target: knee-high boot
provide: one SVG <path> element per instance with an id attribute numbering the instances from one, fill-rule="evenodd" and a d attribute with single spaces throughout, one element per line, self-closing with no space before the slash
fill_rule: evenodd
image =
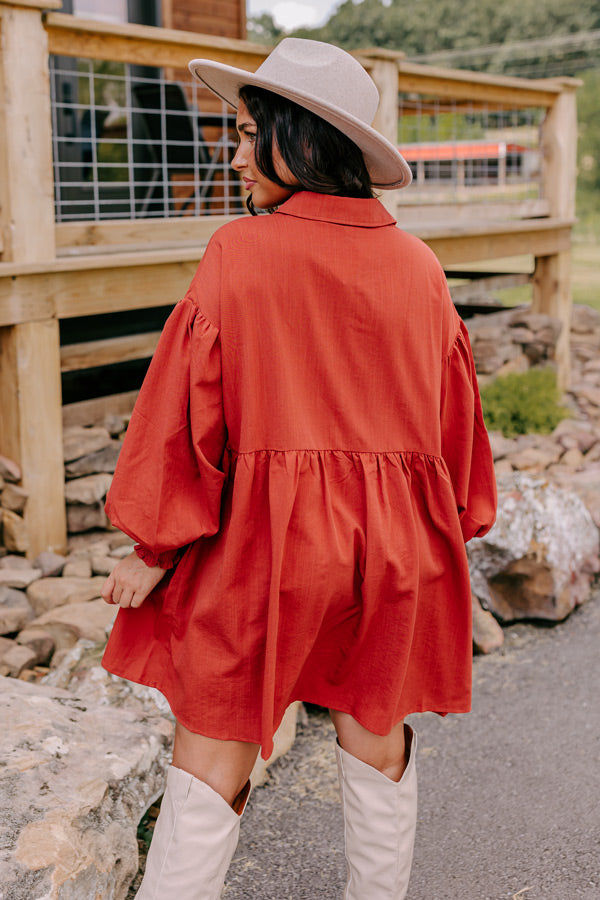
<path id="1" fill-rule="evenodd" d="M 417 783 L 415 763 L 417 736 L 409 726 L 404 725 L 409 755 L 408 765 L 399 782 L 394 782 L 377 770 L 352 756 L 336 744 L 336 749 L 345 825 L 345 840 L 348 877 L 343 900 L 402 900 L 406 897 L 412 861 L 417 809 Z"/>
<path id="2" fill-rule="evenodd" d="M 236 800 L 236 812 L 215 790 L 186 772 L 171 765 L 168 771 L 166 788 L 147 859 L 144 877 L 135 900 L 216 900 L 220 898 L 226 873 L 238 841 L 241 816 L 249 790 L 249 782 Z"/>

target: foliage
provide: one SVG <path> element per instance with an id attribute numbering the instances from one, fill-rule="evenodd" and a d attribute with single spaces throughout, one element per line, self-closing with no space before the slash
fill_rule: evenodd
<path id="1" fill-rule="evenodd" d="M 247 28 L 247 36 L 250 41 L 272 45 L 276 44 L 285 34 L 283 30 L 277 26 L 271 14 L 266 12 L 258 16 L 256 16 L 248 19 Z"/>
<path id="2" fill-rule="evenodd" d="M 501 376 L 482 388 L 481 396 L 485 422 L 488 429 L 501 431 L 505 437 L 513 437 L 518 434 L 551 432 L 561 420 L 569 415 L 568 410 L 560 404 L 560 395 L 557 387 L 555 370 L 548 368 L 533 368 L 524 373 L 512 373 L 505 376 Z"/>
<path id="3" fill-rule="evenodd" d="M 598 203 L 597 193 L 600 189 L 600 68 L 583 73 L 583 85 L 577 92 L 579 132 L 578 153 L 578 186 L 577 206 L 578 214 L 584 218 L 597 213 Z"/>
<path id="4" fill-rule="evenodd" d="M 504 0 L 503 4 L 492 0 L 416 0 L 408 4 L 405 0 L 392 0 L 385 5 L 381 0 L 363 0 L 359 3 L 345 0 L 325 25 L 316 29 L 298 29 L 293 35 L 334 42 L 349 49 L 362 47 L 379 46 L 413 55 L 423 54 L 449 49 L 463 49 L 596 29 L 600 27 L 600 3 L 596 0 L 578 0 L 577 4 L 566 3 L 562 0 Z"/>

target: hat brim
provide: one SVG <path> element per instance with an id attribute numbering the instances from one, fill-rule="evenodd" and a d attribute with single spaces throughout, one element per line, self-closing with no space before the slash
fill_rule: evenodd
<path id="1" fill-rule="evenodd" d="M 234 108 L 238 106 L 240 89 L 247 84 L 266 89 L 297 103 L 325 120 L 338 129 L 358 146 L 362 152 L 373 186 L 382 189 L 395 189 L 407 186 L 412 180 L 411 169 L 394 144 L 369 125 L 347 113 L 299 90 L 291 90 L 257 74 L 206 59 L 194 59 L 189 62 L 189 69 L 194 78 Z"/>

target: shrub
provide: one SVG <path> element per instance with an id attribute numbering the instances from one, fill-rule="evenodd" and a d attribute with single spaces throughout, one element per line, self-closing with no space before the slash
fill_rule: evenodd
<path id="1" fill-rule="evenodd" d="M 512 373 L 505 376 L 501 376 L 482 388 L 481 394 L 484 417 L 488 430 L 500 430 L 505 437 L 513 437 L 518 434 L 551 432 L 561 420 L 568 416 L 569 412 L 561 403 L 554 370 L 550 368 L 532 368 L 523 373 Z"/>

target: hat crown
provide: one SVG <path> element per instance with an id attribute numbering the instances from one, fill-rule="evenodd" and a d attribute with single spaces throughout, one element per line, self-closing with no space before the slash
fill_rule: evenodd
<path id="1" fill-rule="evenodd" d="M 375 84 L 357 60 L 345 51 L 331 44 L 299 38 L 285 38 L 276 47 L 258 69 L 256 74 L 294 92 L 316 98 L 321 102 L 344 112 L 370 125 L 374 119 L 379 102 L 379 95 Z"/>

